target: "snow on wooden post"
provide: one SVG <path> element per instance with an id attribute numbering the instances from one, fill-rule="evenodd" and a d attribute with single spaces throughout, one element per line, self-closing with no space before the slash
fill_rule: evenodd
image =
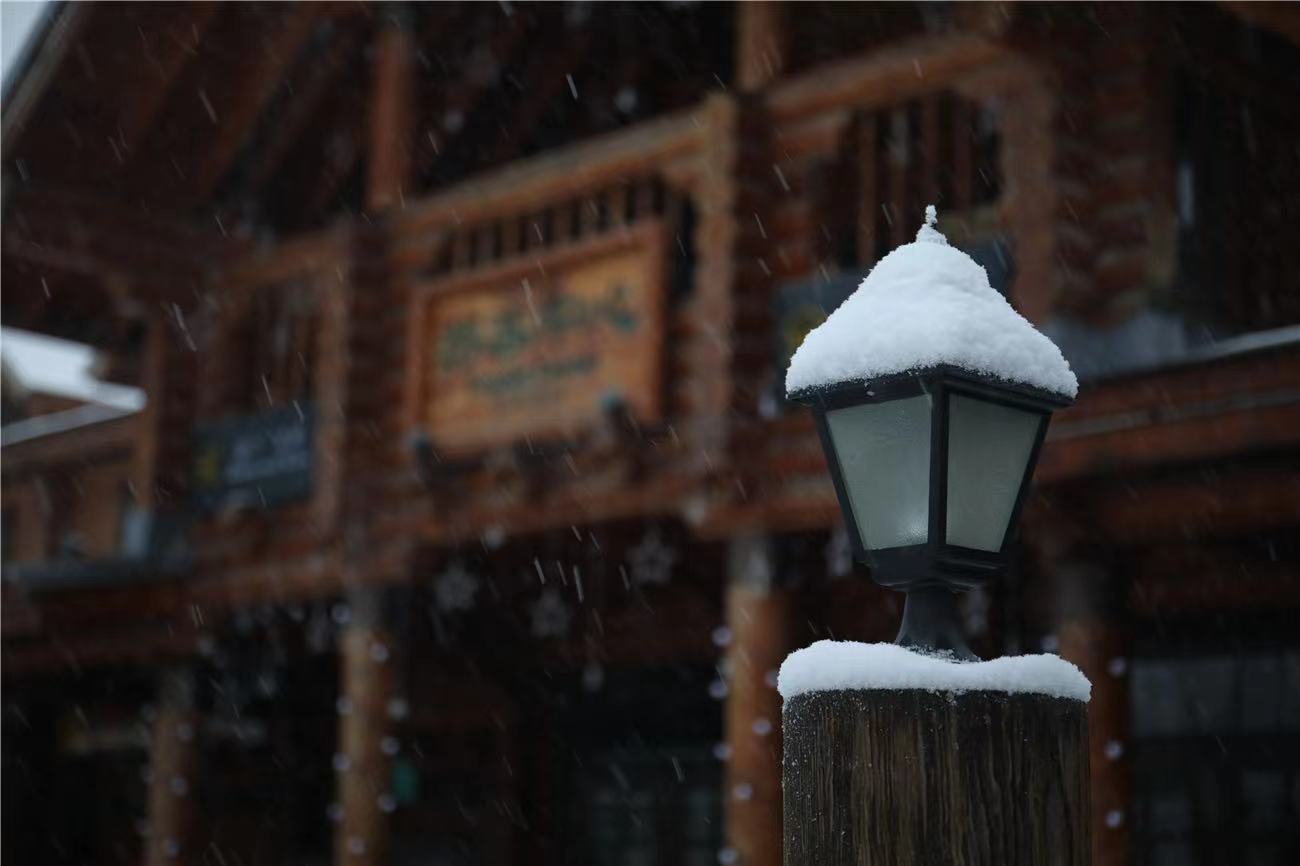
<path id="1" fill-rule="evenodd" d="M 878 583 L 908 594 L 895 645 L 822 642 L 790 655 L 780 671 L 779 688 L 783 698 L 784 866 L 944 863 L 965 866 L 1083 865 L 1089 862 L 1088 681 L 1074 665 L 1052 655 L 977 661 L 967 645 L 957 611 L 956 594 L 985 584 L 1002 572 L 1014 556 L 1018 517 L 1052 411 L 1073 402 L 1078 382 L 1059 349 L 992 290 L 985 270 L 941 235 L 932 205 L 913 243 L 900 246 L 878 262 L 856 291 L 807 337 L 792 357 L 786 379 L 787 394 L 812 408 L 854 551 Z"/>
<path id="2" fill-rule="evenodd" d="M 784 866 L 842 866 L 944 863 L 950 866 L 1087 866 L 1089 861 L 1087 710 L 1091 685 L 1077 668 L 1054 655 L 1028 656 L 973 663 L 926 655 L 894 645 L 823 641 L 790 655 L 780 671 L 779 688 L 783 698 Z"/>

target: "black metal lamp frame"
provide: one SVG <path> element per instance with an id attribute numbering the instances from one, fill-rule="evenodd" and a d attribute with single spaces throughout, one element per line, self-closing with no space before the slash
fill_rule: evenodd
<path id="1" fill-rule="evenodd" d="M 1052 412 L 1073 402 L 1058 394 L 973 374 L 957 367 L 941 366 L 918 372 L 806 390 L 792 396 L 812 408 L 855 558 L 870 567 L 874 582 L 907 594 L 898 644 L 933 651 L 950 652 L 958 658 L 975 659 L 964 639 L 958 617 L 956 593 L 980 586 L 1005 569 L 1017 537 L 1020 515 Z M 930 396 L 931 423 L 928 534 L 923 544 L 870 549 L 860 533 L 827 420 L 828 411 L 859 405 L 889 402 L 923 395 Z M 1033 444 L 999 550 L 990 552 L 947 543 L 947 481 L 950 409 L 949 397 L 955 394 L 1035 413 L 1041 416 Z"/>

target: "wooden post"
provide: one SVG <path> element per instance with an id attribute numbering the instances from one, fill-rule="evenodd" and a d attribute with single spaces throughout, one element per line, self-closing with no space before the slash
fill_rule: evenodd
<path id="1" fill-rule="evenodd" d="M 1087 703 L 1039 694 L 974 691 L 955 694 L 913 689 L 853 690 L 800 693 L 786 702 L 784 709 L 785 866 L 877 866 L 941 864 L 948 866 L 1085 866 L 1089 863 Z"/>
<path id="2" fill-rule="evenodd" d="M 152 733 L 149 782 L 149 830 L 145 861 L 148 866 L 181 866 L 198 860 L 194 847 L 195 810 L 193 805 L 197 759 L 198 717 L 195 709 L 192 677 L 187 671 L 170 671 L 165 673 L 159 688 L 157 714 Z"/>
<path id="3" fill-rule="evenodd" d="M 737 48 L 737 87 L 743 91 L 757 90 L 779 78 L 786 64 L 787 45 L 785 21 L 785 3 L 774 0 L 752 0 L 738 5 Z"/>
<path id="4" fill-rule="evenodd" d="M 414 139 L 415 48 L 408 21 L 409 12 L 395 3 L 392 9 L 384 10 L 388 17 L 378 38 L 375 49 L 373 89 L 370 98 L 369 165 L 367 189 L 367 207 L 371 210 L 380 210 L 401 204 L 409 190 L 413 161 Z"/>
<path id="5" fill-rule="evenodd" d="M 1127 752 L 1129 708 L 1127 650 L 1123 586 L 1099 567 L 1065 562 L 1056 568 L 1060 655 L 1078 666 L 1093 683 L 1089 745 L 1092 770 L 1091 778 L 1093 866 L 1125 866 L 1131 861 L 1129 824 L 1130 772 Z"/>
<path id="6" fill-rule="evenodd" d="M 725 726 L 730 756 L 726 771 L 724 796 L 728 848 L 737 855 L 735 862 L 744 866 L 780 866 L 781 813 L 779 717 L 782 708 L 773 678 L 788 648 L 788 595 L 773 588 L 773 568 L 766 538 L 744 535 L 731 543 L 726 609 L 731 638 L 728 654 L 730 677 Z"/>
<path id="7" fill-rule="evenodd" d="M 351 618 L 340 638 L 340 693 L 337 771 L 338 799 L 343 811 L 335 836 L 335 863 L 341 866 L 376 866 L 389 863 L 389 820 L 382 804 L 390 797 L 391 760 L 383 745 L 392 732 L 387 706 L 393 695 L 394 665 L 390 657 L 393 645 L 385 625 L 385 598 L 382 588 L 368 587 L 350 593 Z"/>

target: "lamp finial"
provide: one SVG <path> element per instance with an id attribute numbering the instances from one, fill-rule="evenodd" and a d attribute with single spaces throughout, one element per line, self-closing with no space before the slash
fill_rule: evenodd
<path id="1" fill-rule="evenodd" d="M 925 208 L 925 221 L 916 235 L 916 242 L 927 242 L 947 245 L 947 238 L 937 230 L 937 209 L 935 205 L 931 204 Z"/>

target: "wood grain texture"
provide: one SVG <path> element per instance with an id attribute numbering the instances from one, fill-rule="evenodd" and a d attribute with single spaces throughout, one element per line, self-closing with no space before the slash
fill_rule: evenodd
<path id="1" fill-rule="evenodd" d="M 943 863 L 947 866 L 1086 866 L 1089 862 L 1087 704 L 1039 695 L 974 692 L 956 695 L 913 690 L 852 691 L 806 693 L 786 701 L 783 714 L 784 866 L 884 866 Z"/>

